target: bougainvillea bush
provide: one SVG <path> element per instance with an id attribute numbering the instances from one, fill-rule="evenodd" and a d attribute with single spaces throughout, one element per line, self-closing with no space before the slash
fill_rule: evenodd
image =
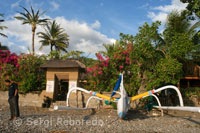
<path id="1" fill-rule="evenodd" d="M 100 52 L 96 54 L 96 56 L 98 60 L 93 67 L 87 68 L 87 72 L 89 77 L 88 81 L 90 85 L 86 87 L 89 89 L 92 89 L 96 91 L 109 91 L 113 90 L 118 79 L 120 73 L 124 73 L 124 85 L 129 95 L 135 95 L 140 85 L 140 83 L 138 80 L 137 76 L 139 71 L 137 65 L 135 65 L 135 61 L 133 57 L 134 50 L 133 47 L 133 43 L 131 42 L 116 42 L 116 44 L 114 45 L 104 45 L 107 51 L 105 52 Z"/>
<path id="2" fill-rule="evenodd" d="M 19 62 L 18 64 L 19 57 L 14 53 L 12 53 L 8 50 L 0 50 L 0 78 L 2 79 L 0 84 L 0 88 L 5 88 L 4 83 L 4 75 L 9 73 L 10 74 L 14 75 L 11 77 L 18 75 L 19 67 Z"/>
<path id="3" fill-rule="evenodd" d="M 19 68 L 18 60 L 18 56 L 14 53 L 11 54 L 9 50 L 0 50 L 0 61 L 1 67 L 0 65 L 0 70 L 2 70 L 3 66 L 4 68 L 6 64 L 10 64 L 17 68 Z"/>
<path id="4" fill-rule="evenodd" d="M 46 60 L 46 58 L 42 56 L 38 56 L 28 55 L 22 54 L 19 56 L 14 53 L 12 53 L 8 50 L 0 50 L 0 75 L 1 81 L 0 88 L 5 89 L 4 81 L 4 77 L 5 75 L 9 75 L 10 79 L 18 83 L 20 92 L 24 93 L 32 91 L 37 91 L 41 90 L 45 88 L 45 82 L 46 84 L 45 77 L 45 71 L 40 69 L 40 65 L 44 63 Z"/>

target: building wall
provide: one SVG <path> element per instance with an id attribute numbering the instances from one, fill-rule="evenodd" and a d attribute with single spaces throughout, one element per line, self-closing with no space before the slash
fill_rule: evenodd
<path id="1" fill-rule="evenodd" d="M 57 95 L 57 90 L 54 89 L 57 88 L 57 82 L 56 84 L 57 78 L 68 80 L 69 80 L 69 86 L 68 90 L 69 89 L 72 87 L 76 87 L 78 86 L 79 70 L 78 68 L 62 68 L 64 69 L 60 68 L 48 68 L 46 72 L 47 86 L 48 84 L 48 82 L 53 82 L 50 88 L 51 88 L 53 89 L 48 89 L 48 86 L 46 89 L 47 92 L 51 92 L 55 94 L 54 95 L 53 97 L 49 97 L 52 98 L 56 95 Z M 56 75 L 57 77 L 54 76 Z M 48 91 L 51 90 L 53 91 Z"/>
<path id="2" fill-rule="evenodd" d="M 78 68 L 67 68 L 63 69 L 59 68 L 55 69 L 56 68 L 48 68 L 46 74 L 47 80 L 54 80 L 54 75 L 57 74 L 67 74 L 70 76 L 66 78 L 69 78 L 69 80 L 76 80 L 77 82 L 78 78 Z"/>

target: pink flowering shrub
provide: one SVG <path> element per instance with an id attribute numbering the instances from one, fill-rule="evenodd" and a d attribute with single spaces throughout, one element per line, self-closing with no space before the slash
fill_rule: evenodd
<path id="1" fill-rule="evenodd" d="M 118 79 L 120 73 L 127 73 L 124 75 L 124 79 L 128 81 L 126 85 L 126 87 L 130 88 L 131 91 L 135 89 L 131 89 L 131 85 L 132 87 L 134 83 L 130 83 L 130 80 L 128 79 L 134 78 L 135 75 L 138 75 L 132 73 L 135 63 L 133 56 L 134 58 L 134 53 L 133 44 L 127 44 L 124 46 L 123 46 L 119 44 L 117 45 L 110 45 L 108 51 L 105 53 L 96 53 L 97 61 L 92 67 L 87 68 L 87 72 L 89 79 L 88 78 L 89 86 L 86 86 L 86 88 L 91 89 L 98 91 L 111 91 L 114 87 Z M 130 92 L 131 94 L 134 92 Z M 133 71 L 136 72 L 138 71 Z"/>
<path id="2" fill-rule="evenodd" d="M 19 58 L 15 53 L 12 53 L 8 50 L 0 50 L 0 78 L 3 79 L 3 77 L 5 74 L 9 74 L 7 73 L 14 75 L 11 77 L 16 77 L 17 74 L 18 76 L 19 64 L 18 62 Z M 5 87 L 3 81 L 5 80 L 1 80 L 0 87 L 0 88 L 4 88 Z"/>
<path id="3" fill-rule="evenodd" d="M 18 56 L 14 53 L 12 53 L 8 50 L 0 50 L 0 79 L 2 79 L 0 83 L 0 87 L 1 89 L 5 89 L 4 80 L 4 75 L 7 74 L 10 76 L 11 80 L 15 80 L 14 81 L 19 83 L 19 90 L 24 93 L 31 91 L 38 91 L 45 88 L 46 79 L 45 76 L 45 71 L 40 69 L 40 65 L 44 63 L 46 61 L 46 57 L 29 55 L 22 54 L 19 56 Z"/>
<path id="4" fill-rule="evenodd" d="M 8 64 L 13 66 L 13 68 L 14 70 L 12 71 L 17 71 L 19 67 L 18 60 L 18 56 L 14 53 L 11 54 L 9 50 L 0 50 L 0 69 L 1 73 L 0 74 L 2 74 L 6 72 L 7 71 L 2 71 L 3 67 L 5 70 Z"/>

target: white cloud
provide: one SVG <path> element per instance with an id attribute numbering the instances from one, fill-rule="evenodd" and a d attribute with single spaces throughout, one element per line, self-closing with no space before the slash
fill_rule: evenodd
<path id="1" fill-rule="evenodd" d="M 153 9 L 158 10 L 159 10 L 163 12 L 168 12 L 168 13 L 172 11 L 173 10 L 181 11 L 184 10 L 187 5 L 188 4 L 185 4 L 181 2 L 179 1 L 181 0 L 172 0 L 171 3 L 171 5 L 161 6 L 156 7 Z"/>
<path id="2" fill-rule="evenodd" d="M 102 45 L 104 43 L 113 43 L 114 41 L 114 39 L 109 38 L 105 35 L 93 29 L 94 28 L 90 26 L 86 23 L 81 23 L 76 20 L 68 20 L 63 17 L 56 17 L 55 19 L 58 23 L 62 24 L 61 25 L 65 30 L 69 36 L 70 40 L 69 50 L 80 50 L 89 53 L 95 53 L 101 50 L 105 50 L 104 49 Z"/>
<path id="3" fill-rule="evenodd" d="M 147 9 L 149 7 L 149 3 L 146 3 L 141 6 L 138 8 Z"/>
<path id="4" fill-rule="evenodd" d="M 158 20 L 162 22 L 162 24 L 165 24 L 166 22 L 167 16 L 170 12 L 174 10 L 181 11 L 185 9 L 187 5 L 187 4 L 180 2 L 180 0 L 171 0 L 171 4 L 169 5 L 161 6 L 163 5 L 155 7 L 152 9 L 158 11 L 158 13 L 152 12 L 153 11 L 149 12 L 148 11 L 147 17 L 148 17 L 154 21 Z"/>
<path id="5" fill-rule="evenodd" d="M 151 21 L 157 21 L 157 20 L 162 22 L 163 23 L 167 22 L 166 21 L 167 15 L 169 14 L 162 12 L 160 12 L 157 14 L 153 12 L 148 12 L 148 15 L 147 16 L 153 20 Z"/>
<path id="6" fill-rule="evenodd" d="M 91 53 L 93 54 L 99 51 L 104 49 L 102 45 L 104 43 L 114 43 L 116 39 L 109 38 L 105 35 L 93 29 L 93 27 L 85 22 L 83 23 L 78 22 L 80 21 L 74 20 L 67 20 L 66 18 L 62 17 L 57 17 L 55 18 L 56 22 L 60 24 L 62 28 L 64 28 L 66 32 L 69 36 L 70 42 L 68 50 L 78 50 L 83 51 L 87 53 Z M 5 25 L 9 28 L 5 30 L 5 34 L 7 34 L 9 38 L 8 37 L 7 41 L 3 41 L 3 44 L 7 44 L 13 52 L 17 52 L 18 53 L 22 52 L 27 53 L 28 51 L 28 46 L 31 50 L 31 38 L 32 40 L 31 26 L 29 25 L 22 25 L 20 21 L 15 19 L 13 19 L 5 21 Z M 39 54 L 45 54 L 49 53 L 50 49 L 50 47 L 44 47 L 42 51 L 38 51 L 41 44 L 39 44 L 39 39 L 36 34 L 35 39 L 35 49 L 38 55 Z M 43 31 L 42 27 L 38 26 L 36 30 L 36 32 Z"/>
<path id="7" fill-rule="evenodd" d="M 101 23 L 97 20 L 96 19 L 95 23 L 94 23 L 90 26 L 95 29 L 99 29 L 101 27 Z"/>
<path id="8" fill-rule="evenodd" d="M 59 8 L 59 4 L 53 1 L 52 1 L 49 3 L 53 6 L 52 10 L 57 10 Z"/>
<path id="9" fill-rule="evenodd" d="M 19 6 L 19 3 L 23 0 L 20 0 L 16 2 L 12 4 L 11 3 L 11 8 L 14 8 Z"/>

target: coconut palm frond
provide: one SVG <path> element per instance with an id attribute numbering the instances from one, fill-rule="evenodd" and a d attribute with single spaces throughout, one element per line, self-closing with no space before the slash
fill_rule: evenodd
<path id="1" fill-rule="evenodd" d="M 69 44 L 69 40 L 68 37 L 69 37 L 65 32 L 64 34 L 64 29 L 60 27 L 60 25 L 56 23 L 55 19 L 53 22 L 51 22 L 47 23 L 45 27 L 44 26 L 44 30 L 46 31 L 37 33 L 38 37 L 41 39 L 40 42 L 43 48 L 43 46 L 51 46 L 51 51 L 53 46 L 57 51 L 62 51 L 67 52 L 66 48 L 67 48 Z"/>

